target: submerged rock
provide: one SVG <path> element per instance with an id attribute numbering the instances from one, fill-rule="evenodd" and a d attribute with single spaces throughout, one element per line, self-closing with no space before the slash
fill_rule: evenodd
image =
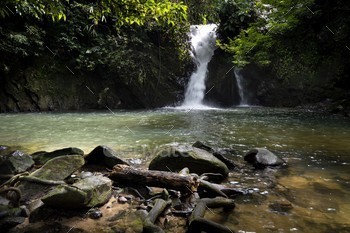
<path id="1" fill-rule="evenodd" d="M 157 170 L 166 171 L 177 172 L 181 170 L 185 167 L 189 168 L 190 172 L 199 174 L 208 173 L 219 173 L 226 177 L 227 177 L 229 170 L 225 164 L 210 153 L 204 150 L 198 148 L 185 146 L 167 146 L 159 151 L 153 159 L 149 165 L 149 170 Z"/>
<path id="2" fill-rule="evenodd" d="M 269 204 L 269 208 L 274 211 L 282 213 L 288 212 L 293 209 L 293 207 L 291 203 L 287 201 L 276 201 L 276 202 Z"/>
<path id="3" fill-rule="evenodd" d="M 250 163 L 254 166 L 258 168 L 262 168 L 268 166 L 278 166 L 284 164 L 285 162 L 284 160 L 277 156 L 275 154 L 264 148 L 255 148 L 246 153 L 244 160 Z"/>
<path id="4" fill-rule="evenodd" d="M 117 153 L 113 150 L 107 146 L 101 145 L 99 146 L 98 146 L 88 154 L 85 158 L 87 164 L 102 164 L 108 167 L 109 168 L 113 168 L 115 165 L 120 164 L 124 164 L 129 165 L 127 162 L 118 157 Z"/>
<path id="5" fill-rule="evenodd" d="M 48 161 L 56 157 L 67 155 L 84 155 L 84 153 L 81 149 L 73 147 L 68 147 L 70 148 L 65 148 L 53 151 L 52 152 L 40 151 L 32 154 L 32 156 L 36 164 L 41 165 L 45 164 Z"/>
<path id="6" fill-rule="evenodd" d="M 0 156 L 0 174 L 16 174 L 24 172 L 30 169 L 34 164 L 34 162 L 31 156 L 26 154 L 25 153 L 18 150 L 17 150 L 8 154 Z"/>

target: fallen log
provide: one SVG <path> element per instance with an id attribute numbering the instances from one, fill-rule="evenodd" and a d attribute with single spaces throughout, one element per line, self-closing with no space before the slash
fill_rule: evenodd
<path id="1" fill-rule="evenodd" d="M 130 167 L 126 165 L 116 165 L 110 173 L 109 178 L 117 183 L 126 184 L 130 186 L 137 185 L 141 185 L 154 187 L 158 187 L 176 190 L 186 193 L 191 193 L 196 191 L 198 186 L 198 181 L 196 177 L 187 175 L 180 175 L 176 173 L 162 171 L 146 170 L 138 170 L 134 168 Z"/>
<path id="2" fill-rule="evenodd" d="M 204 198 L 199 200 L 190 217 L 189 222 L 189 232 L 192 233 L 208 232 L 225 233 L 233 233 L 233 231 L 224 225 L 219 224 L 212 221 L 204 218 L 205 213 L 207 209 L 212 208 L 218 208 L 222 207 L 226 210 L 231 210 L 235 208 L 234 201 L 230 199 L 219 197 L 215 198 Z"/>

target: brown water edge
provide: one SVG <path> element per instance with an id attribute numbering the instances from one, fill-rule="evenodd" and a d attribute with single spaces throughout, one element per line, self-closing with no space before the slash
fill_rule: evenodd
<path id="1" fill-rule="evenodd" d="M 276 186 L 268 191 L 268 194 L 262 196 L 260 189 L 255 198 L 244 198 L 240 201 L 233 213 L 227 217 L 212 216 L 212 218 L 217 220 L 238 231 L 245 232 L 309 232 L 314 233 L 327 232 L 350 232 L 350 179 L 348 174 L 349 168 L 349 164 L 333 164 L 331 169 L 322 169 L 322 167 L 314 166 L 308 167 L 305 160 L 298 160 L 289 159 L 289 169 L 277 173 Z M 294 208 L 287 212 L 277 212 L 272 210 L 269 205 L 276 202 L 285 203 L 291 203 Z"/>

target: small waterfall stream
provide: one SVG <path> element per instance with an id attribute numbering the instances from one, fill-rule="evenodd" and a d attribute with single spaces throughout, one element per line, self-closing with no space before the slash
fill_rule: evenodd
<path id="1" fill-rule="evenodd" d="M 209 24 L 207 25 L 194 25 L 190 27 L 191 46 L 192 48 L 191 55 L 197 65 L 197 69 L 191 74 L 190 80 L 185 93 L 185 98 L 182 107 L 189 108 L 203 108 L 203 101 L 205 93 L 205 81 L 207 74 L 207 68 L 210 61 L 214 53 L 215 48 L 216 34 L 216 24 Z"/>
<path id="2" fill-rule="evenodd" d="M 238 90 L 240 98 L 240 106 L 249 106 L 247 95 L 245 91 L 244 81 L 243 76 L 240 70 L 235 68 L 234 70 L 234 74 L 236 79 Z"/>

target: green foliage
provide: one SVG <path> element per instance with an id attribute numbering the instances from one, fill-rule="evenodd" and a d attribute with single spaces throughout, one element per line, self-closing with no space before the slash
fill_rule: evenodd
<path id="1" fill-rule="evenodd" d="M 188 6 L 189 22 L 192 24 L 198 24 L 217 23 L 218 21 L 218 16 L 219 18 L 218 11 L 219 7 L 222 1 L 223 0 L 187 0 L 186 3 Z"/>
<path id="2" fill-rule="evenodd" d="M 282 1 L 274 0 L 255 0 L 254 7 L 254 20 L 247 24 L 243 23 L 239 24 L 239 13 L 232 14 L 230 17 L 222 17 L 221 28 L 221 34 L 222 38 L 219 44 L 225 50 L 233 54 L 233 63 L 242 67 L 252 62 L 262 66 L 270 66 L 275 72 L 277 76 L 290 82 L 294 80 L 298 85 L 302 83 L 309 83 L 321 74 L 321 67 L 327 67 L 332 70 L 335 76 L 344 76 L 345 72 L 344 64 L 349 60 L 345 50 L 347 44 L 347 40 L 350 36 L 350 18 L 346 10 L 350 7 L 348 2 L 344 1 L 330 2 L 332 1 L 298 0 L 286 0 Z M 233 5 L 236 7 L 234 12 L 238 12 L 239 6 L 238 1 L 234 1 Z M 222 10 L 227 11 L 227 7 Z"/>
<path id="3" fill-rule="evenodd" d="M 139 25 L 144 25 L 147 23 L 153 23 L 163 25 L 171 25 L 180 24 L 187 21 L 187 6 L 181 2 L 174 2 L 170 0 L 109 0 L 91 1 L 89 4 L 84 1 L 54 0 L 3 0 L 0 4 L 0 16 L 4 18 L 12 13 L 16 14 L 33 16 L 37 19 L 41 19 L 45 15 L 51 16 L 53 21 L 65 20 L 67 19 L 66 12 L 69 3 L 81 8 L 88 16 L 92 23 L 96 25 L 100 22 L 106 22 L 108 17 L 113 17 L 115 24 L 119 27 L 126 24 L 130 25 L 134 24 Z"/>
<path id="4" fill-rule="evenodd" d="M 255 20 L 256 16 L 254 10 L 254 0 L 228 0 L 226 1 L 222 1 L 219 7 L 219 11 L 218 11 L 220 22 L 218 32 L 220 36 L 222 41 L 227 42 L 227 38 L 232 38 L 238 35 L 240 31 L 247 28 L 249 24 Z"/>

